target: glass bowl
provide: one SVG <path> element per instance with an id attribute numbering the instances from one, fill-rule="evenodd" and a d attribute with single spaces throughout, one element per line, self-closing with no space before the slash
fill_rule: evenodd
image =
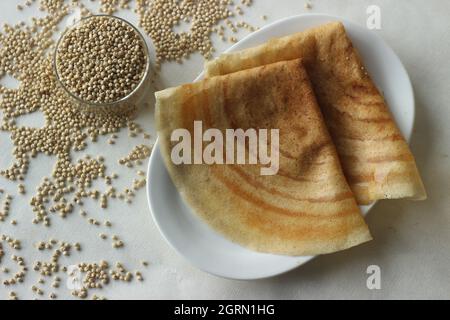
<path id="1" fill-rule="evenodd" d="M 144 96 L 149 83 L 150 65 L 149 49 L 143 36 L 137 28 L 127 21 L 119 17 L 105 14 L 98 14 L 83 18 L 65 30 L 59 39 L 56 45 L 53 56 L 53 68 L 56 76 L 57 82 L 74 104 L 78 111 L 109 115 L 113 114 L 118 115 L 134 115 L 138 109 L 140 103 Z M 117 19 L 123 22 L 134 30 L 140 40 L 145 53 L 146 65 L 140 81 L 132 91 L 125 96 L 116 101 L 102 103 L 98 103 L 84 100 L 69 90 L 62 80 L 58 68 L 57 60 L 58 54 L 58 50 L 65 36 L 74 29 L 84 23 L 89 19 L 95 19 L 100 17 L 101 18 Z"/>

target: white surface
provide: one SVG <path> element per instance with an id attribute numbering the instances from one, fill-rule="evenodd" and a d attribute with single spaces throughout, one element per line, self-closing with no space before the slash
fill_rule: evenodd
<path id="1" fill-rule="evenodd" d="M 249 250 L 231 242 L 216 233 L 197 217 L 180 196 L 173 184 L 164 166 L 158 142 L 149 163 L 148 178 L 152 183 L 148 184 L 148 194 L 151 211 L 156 224 L 168 242 L 183 256 L 195 266 L 209 273 L 227 278 L 245 280 L 265 278 L 283 273 L 293 269 L 311 260 L 314 257 L 294 257 L 260 253 Z M 358 49 L 361 54 L 366 66 L 373 76 L 377 85 L 385 95 L 393 115 L 406 139 L 410 138 L 413 126 L 414 116 L 414 97 L 410 81 L 406 71 L 398 58 L 382 39 L 372 32 L 362 27 L 339 18 L 325 15 L 306 14 L 279 20 L 246 37 L 226 51 L 231 52 L 241 50 L 261 44 L 273 38 L 287 35 L 335 20 L 343 21 L 354 46 Z M 374 204 L 367 206 L 361 206 L 362 213 L 366 215 Z M 202 79 L 201 74 L 196 80 Z"/>
<path id="2" fill-rule="evenodd" d="M 40 179 L 50 174 L 55 159 L 40 155 L 31 165 L 27 180 L 28 193 L 23 197 L 17 195 L 12 204 L 11 215 L 20 222 L 18 226 L 0 225 L 1 233 L 16 234 L 23 240 L 23 253 L 31 262 L 41 256 L 31 245 L 36 241 L 50 237 L 82 242 L 84 249 L 82 253 L 73 255 L 64 261 L 97 261 L 102 258 L 125 261 L 136 268 L 140 259 L 148 259 L 152 264 L 142 272 L 146 280 L 141 284 L 113 284 L 100 293 L 110 298 L 146 299 L 165 298 L 210 298 L 214 299 L 243 298 L 329 299 L 358 298 L 450 298 L 450 195 L 450 125 L 450 106 L 448 58 L 450 54 L 449 21 L 450 2 L 446 0 L 312 0 L 313 12 L 341 16 L 364 26 L 367 18 L 366 10 L 369 5 L 380 5 L 382 17 L 382 29 L 375 32 L 383 37 L 399 56 L 408 71 L 414 87 L 416 102 L 416 119 L 411 144 L 430 198 L 423 202 L 397 201 L 380 201 L 366 218 L 375 240 L 350 250 L 320 257 L 289 273 L 273 278 L 256 281 L 234 281 L 221 279 L 194 268 L 167 245 L 152 221 L 148 209 L 145 192 L 140 192 L 131 207 L 118 202 L 105 213 L 99 210 L 91 212 L 100 218 L 106 216 L 116 222 L 113 231 L 126 241 L 127 250 L 113 251 L 109 242 L 103 243 L 97 238 L 100 230 L 88 225 L 76 214 L 64 220 L 55 218 L 53 227 L 48 230 L 40 226 L 31 225 L 32 213 L 27 203 Z M 245 21 L 258 26 L 289 16 L 306 12 L 303 0 L 255 0 L 251 11 L 246 12 Z M 160 79 L 160 89 L 192 81 L 201 71 L 203 63 L 200 57 L 195 56 L 183 65 L 173 64 L 163 66 Z M 88 151 L 92 154 L 100 152 L 109 154 L 111 170 L 116 170 L 115 159 L 128 153 L 134 142 L 129 142 L 124 131 L 116 146 L 111 147 L 103 139 L 98 145 L 91 145 Z M 28 11 L 17 13 L 14 1 L 0 1 L 0 22 L 15 22 L 35 14 Z M 374 263 L 381 267 L 382 290 L 368 290 L 366 286 L 366 268 Z M 8 167 L 12 160 L 9 156 L 12 148 L 8 135 L 2 132 L 0 136 L 0 168 Z M 24 285 L 13 289 L 21 298 L 34 298 L 29 288 L 39 278 L 31 271 Z M 151 112 L 145 112 L 138 119 L 148 129 L 152 128 Z M 42 117 L 34 115 L 20 121 L 37 126 L 42 125 Z M 0 186 L 15 194 L 18 187 L 0 177 Z M 0 285 L 0 299 L 6 298 L 9 290 Z M 59 297 L 70 297 L 63 285 L 58 292 Z M 218 53 L 229 46 L 216 40 Z M 132 172 L 121 168 L 122 177 Z M 266 22 L 259 17 L 264 13 L 269 17 Z M 129 185 L 131 178 L 123 184 Z"/>

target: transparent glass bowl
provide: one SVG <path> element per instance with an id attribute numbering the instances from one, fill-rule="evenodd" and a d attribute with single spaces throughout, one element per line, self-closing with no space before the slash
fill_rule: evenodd
<path id="1" fill-rule="evenodd" d="M 150 79 L 150 60 L 148 47 L 143 36 L 137 28 L 127 21 L 121 18 L 110 15 L 100 14 L 98 15 L 92 15 L 81 19 L 73 25 L 67 28 L 63 33 L 57 42 L 53 57 L 53 67 L 58 84 L 72 101 L 78 110 L 83 112 L 98 113 L 109 115 L 113 114 L 118 115 L 131 115 L 135 114 L 141 101 L 145 95 Z M 136 33 L 141 41 L 145 53 L 146 63 L 144 72 L 140 81 L 130 93 L 117 101 L 101 103 L 96 103 L 84 100 L 69 90 L 65 85 L 61 78 L 58 70 L 57 59 L 59 46 L 66 35 L 75 28 L 79 26 L 89 19 L 94 19 L 101 17 L 120 20 L 132 28 Z"/>

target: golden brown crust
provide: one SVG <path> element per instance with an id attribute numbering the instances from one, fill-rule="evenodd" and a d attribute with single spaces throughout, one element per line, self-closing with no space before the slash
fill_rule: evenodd
<path id="1" fill-rule="evenodd" d="M 161 148 L 165 163 L 175 184 L 194 211 L 215 229 L 233 241 L 258 251 L 290 255 L 317 255 L 345 249 L 371 239 L 370 234 L 340 167 L 335 148 L 325 126 L 307 75 L 299 59 L 264 66 L 157 92 L 156 117 Z M 170 157 L 171 149 L 170 134 L 176 128 L 186 128 L 192 132 L 194 120 L 203 120 L 203 130 L 213 127 L 222 130 L 229 128 L 253 128 L 280 129 L 280 170 L 276 176 L 260 176 L 260 165 L 174 165 Z"/>
<path id="2" fill-rule="evenodd" d="M 414 158 L 391 116 L 384 99 L 366 72 L 359 56 L 347 35 L 342 23 L 334 22 L 286 37 L 272 40 L 258 47 L 224 55 L 206 65 L 206 77 L 226 74 L 287 59 L 302 57 L 311 81 L 328 129 L 337 148 L 342 167 L 358 203 L 367 204 L 379 199 L 394 198 L 426 199 L 426 194 Z"/>

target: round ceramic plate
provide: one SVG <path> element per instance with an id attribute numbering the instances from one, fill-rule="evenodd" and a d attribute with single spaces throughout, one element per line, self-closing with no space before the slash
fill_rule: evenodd
<path id="1" fill-rule="evenodd" d="M 260 253 L 249 250 L 227 240 L 198 218 L 180 196 L 165 168 L 158 143 L 156 143 L 149 163 L 148 178 L 149 183 L 147 189 L 150 208 L 155 222 L 162 234 L 170 245 L 196 267 L 212 274 L 223 277 L 235 279 L 255 279 L 273 276 L 289 271 L 311 260 L 314 257 L 295 257 Z M 408 140 L 412 131 L 414 116 L 414 100 L 412 88 L 408 75 L 400 60 L 389 46 L 374 32 L 340 18 L 326 15 L 308 14 L 283 19 L 273 23 L 248 36 L 230 48 L 226 52 L 238 51 L 261 44 L 272 38 L 284 36 L 301 31 L 325 23 L 338 20 L 343 22 L 350 37 L 362 56 L 364 62 L 376 84 L 383 93 L 402 133 Z M 371 206 L 364 206 L 360 208 L 365 215 L 370 210 Z M 196 80 L 201 79 L 201 74 Z"/>

